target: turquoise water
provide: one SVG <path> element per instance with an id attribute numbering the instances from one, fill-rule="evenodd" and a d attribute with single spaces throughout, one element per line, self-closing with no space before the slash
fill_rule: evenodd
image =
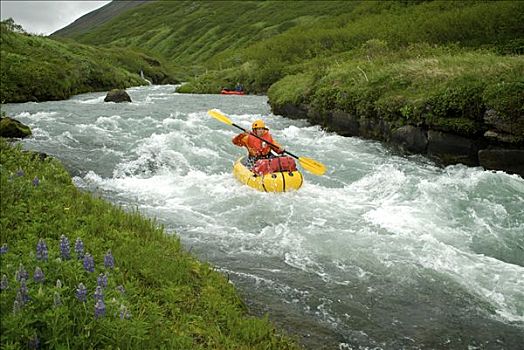
<path id="1" fill-rule="evenodd" d="M 177 233 L 186 248 L 203 260 L 211 262 L 233 282 L 255 315 L 269 313 L 270 319 L 295 336 L 309 349 L 518 349 L 524 342 L 524 180 L 518 176 L 459 165 L 442 168 L 419 156 L 402 156 L 376 142 L 339 136 L 302 121 L 271 115 L 266 96 L 181 95 L 174 93 L 174 86 L 152 86 L 129 89 L 133 104 L 103 103 L 104 93 L 83 94 L 65 101 L 5 105 L 3 109 L 11 116 L 29 125 L 35 136 L 23 142 L 25 148 L 47 153 L 60 159 L 70 171 L 77 186 L 84 190 L 94 192 L 126 208 L 136 208 L 164 224 L 168 231 Z M 238 183 L 231 174 L 233 160 L 246 152 L 230 143 L 237 130 L 206 115 L 210 108 L 218 108 L 240 125 L 248 129 L 253 119 L 263 116 L 276 139 L 292 153 L 322 161 L 329 170 L 321 177 L 304 172 L 305 184 L 299 192 L 275 194 L 260 193 Z"/>

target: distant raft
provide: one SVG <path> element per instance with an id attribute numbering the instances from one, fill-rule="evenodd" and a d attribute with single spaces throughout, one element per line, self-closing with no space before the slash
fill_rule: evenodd
<path id="1" fill-rule="evenodd" d="M 242 91 L 230 90 L 226 89 L 222 89 L 221 92 L 221 94 L 226 95 L 244 95 L 244 92 Z"/>
<path id="2" fill-rule="evenodd" d="M 233 169 L 233 175 L 241 182 L 259 191 L 272 192 L 285 192 L 298 190 L 303 185 L 303 177 L 300 171 L 295 168 L 292 170 L 277 171 L 268 173 L 256 173 L 245 165 L 246 161 L 246 157 L 240 157 L 235 163 Z"/>

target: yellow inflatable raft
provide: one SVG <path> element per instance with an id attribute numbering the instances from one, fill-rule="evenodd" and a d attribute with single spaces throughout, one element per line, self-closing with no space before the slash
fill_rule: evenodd
<path id="1" fill-rule="evenodd" d="M 235 163 L 233 169 L 233 175 L 241 182 L 251 187 L 260 191 L 271 192 L 284 192 L 297 190 L 302 186 L 303 180 L 303 176 L 298 170 L 289 172 L 278 172 L 262 175 L 258 175 L 253 172 L 243 164 L 244 157 L 240 157 Z"/>

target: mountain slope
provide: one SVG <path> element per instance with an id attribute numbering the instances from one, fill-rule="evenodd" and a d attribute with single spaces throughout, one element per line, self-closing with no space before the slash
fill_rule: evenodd
<path id="1" fill-rule="evenodd" d="M 132 9 L 100 26 L 94 27 L 87 33 L 67 32 L 68 28 L 64 28 L 64 37 L 69 37 L 85 44 L 98 45 L 109 45 L 121 47 L 135 47 L 161 55 L 180 64 L 189 64 L 202 63 L 225 51 L 231 51 L 274 36 L 284 32 L 295 26 L 312 24 L 323 18 L 327 18 L 343 13 L 351 13 L 360 2 L 333 1 L 155 1 Z"/>
<path id="2" fill-rule="evenodd" d="M 385 40 L 397 47 L 415 42 L 425 42 L 442 44 L 453 43 L 474 48 L 481 46 L 522 48 L 524 32 L 520 23 L 524 21 L 522 3 L 509 1 L 491 2 L 475 1 L 245 1 L 152 1 L 129 10 L 98 25 L 91 27 L 88 32 L 73 31 L 68 27 L 64 28 L 61 37 L 68 37 L 86 44 L 137 48 L 160 55 L 178 64 L 187 65 L 203 64 L 210 68 L 223 68 L 224 64 L 232 66 L 241 64 L 260 55 L 264 56 L 262 60 L 287 58 L 290 48 L 296 51 L 300 60 L 331 53 L 350 50 L 371 39 Z M 109 7 L 91 14 L 95 23 L 104 16 Z M 242 55 L 242 50 L 251 47 L 259 48 L 247 57 Z"/>
<path id="3" fill-rule="evenodd" d="M 137 0 L 133 1 L 114 1 L 79 18 L 69 25 L 51 34 L 51 36 L 58 37 L 65 37 L 83 34 L 109 21 L 115 17 L 134 7 L 147 3 L 147 0 Z"/>

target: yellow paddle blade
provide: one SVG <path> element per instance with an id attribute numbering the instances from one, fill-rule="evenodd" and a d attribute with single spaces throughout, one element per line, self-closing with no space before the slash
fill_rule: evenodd
<path id="1" fill-rule="evenodd" d="M 310 158 L 304 157 L 299 157 L 298 159 L 302 167 L 313 174 L 318 175 L 320 176 L 324 174 L 326 170 L 326 167 L 321 163 L 317 161 Z"/>
<path id="2" fill-rule="evenodd" d="M 207 112 L 209 115 L 222 122 L 229 125 L 232 125 L 233 123 L 228 117 L 219 111 L 215 109 L 212 109 Z"/>

